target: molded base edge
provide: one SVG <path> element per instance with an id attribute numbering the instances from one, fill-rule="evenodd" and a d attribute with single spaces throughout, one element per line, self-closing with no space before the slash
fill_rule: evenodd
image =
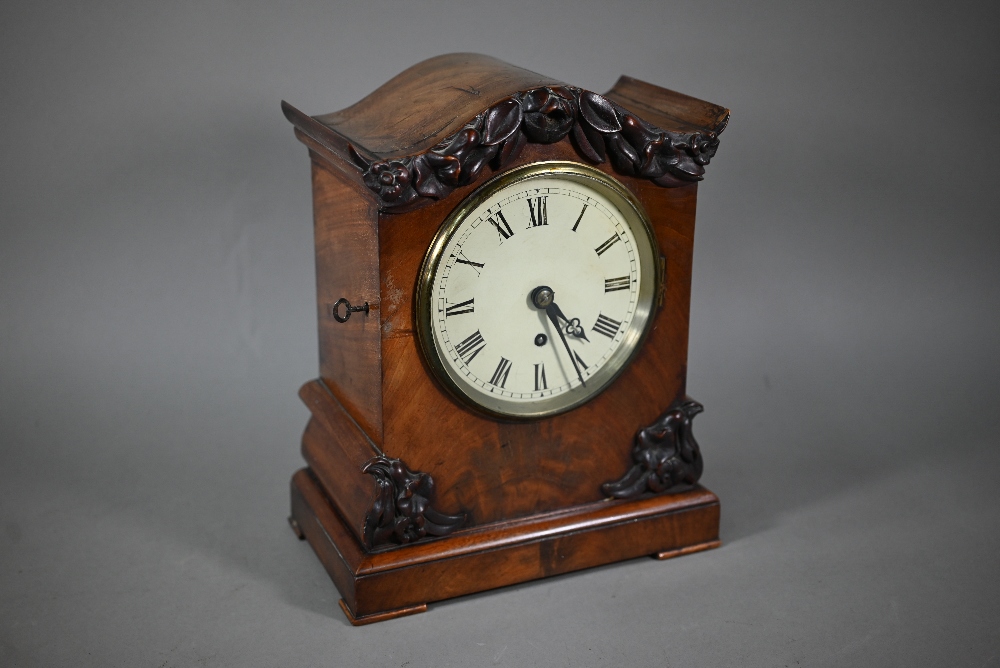
<path id="1" fill-rule="evenodd" d="M 352 625 L 361 625 L 425 611 L 430 602 L 642 556 L 662 559 L 718 547 L 719 501 L 713 493 L 699 486 L 686 492 L 648 497 L 629 501 L 607 500 L 556 512 L 461 530 L 450 536 L 367 553 L 337 513 L 313 472 L 303 468 L 292 477 L 292 525 L 311 545 L 343 597 L 340 604 Z"/>

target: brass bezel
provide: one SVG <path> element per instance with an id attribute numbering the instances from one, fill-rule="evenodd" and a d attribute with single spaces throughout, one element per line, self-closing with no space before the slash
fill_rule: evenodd
<path id="1" fill-rule="evenodd" d="M 638 199 L 623 185 L 612 177 L 588 165 L 565 161 L 545 161 L 522 166 L 492 177 L 462 201 L 443 222 L 425 254 L 418 277 L 415 301 L 416 333 L 425 359 L 438 381 L 453 397 L 476 412 L 495 418 L 513 421 L 526 421 L 549 417 L 572 410 L 591 400 L 608 388 L 638 354 L 654 320 L 656 294 L 662 279 L 658 245 L 648 216 Z M 511 405 L 521 410 L 506 411 L 483 405 L 476 397 L 497 401 L 498 397 L 458 384 L 452 376 L 452 370 L 443 362 L 436 347 L 432 324 L 432 305 L 433 281 L 444 250 L 454 233 L 467 216 L 498 191 L 520 182 L 543 176 L 564 178 L 582 183 L 598 191 L 616 206 L 631 229 L 640 255 L 640 281 L 636 310 L 628 329 L 617 349 L 603 367 L 589 379 L 587 388 L 578 387 L 568 392 L 532 402 Z M 574 398 L 581 390 L 585 393 Z"/>

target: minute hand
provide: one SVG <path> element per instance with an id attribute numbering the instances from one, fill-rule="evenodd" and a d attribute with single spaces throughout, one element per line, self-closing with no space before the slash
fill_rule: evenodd
<path id="1" fill-rule="evenodd" d="M 575 358 L 560 325 L 559 320 L 560 317 L 569 322 L 562 313 L 558 306 L 553 302 L 545 308 L 546 314 L 553 324 L 561 339 L 566 349 L 568 355 L 580 380 L 583 387 L 586 386 L 581 372 L 578 366 Z"/>

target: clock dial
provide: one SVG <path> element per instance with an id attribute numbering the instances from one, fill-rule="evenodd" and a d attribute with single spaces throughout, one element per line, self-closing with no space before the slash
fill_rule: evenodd
<path id="1" fill-rule="evenodd" d="M 425 259 L 418 288 L 418 329 L 423 349 L 438 377 L 453 394 L 480 411 L 512 418 L 536 418 L 577 407 L 604 389 L 627 365 L 649 326 L 658 277 L 652 233 L 642 208 L 621 184 L 595 169 L 574 163 L 537 163 L 495 177 L 470 196 L 444 223 Z"/>

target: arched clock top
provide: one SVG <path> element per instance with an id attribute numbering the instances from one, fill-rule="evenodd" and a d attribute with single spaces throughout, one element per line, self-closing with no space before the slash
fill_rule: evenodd
<path id="1" fill-rule="evenodd" d="M 283 101 L 284 114 L 301 133 L 334 155 L 339 167 L 355 170 L 383 210 L 409 209 L 448 196 L 454 188 L 474 182 L 488 166 L 495 171 L 509 166 L 527 143 L 549 144 L 568 139 L 582 159 L 595 164 L 609 162 L 618 174 L 646 178 L 663 187 L 677 187 L 701 180 L 719 145 L 719 136 L 728 122 L 728 109 L 624 76 L 604 95 L 574 87 L 479 54 L 451 54 L 427 60 L 401 73 L 355 105 L 335 113 L 311 118 Z"/>

